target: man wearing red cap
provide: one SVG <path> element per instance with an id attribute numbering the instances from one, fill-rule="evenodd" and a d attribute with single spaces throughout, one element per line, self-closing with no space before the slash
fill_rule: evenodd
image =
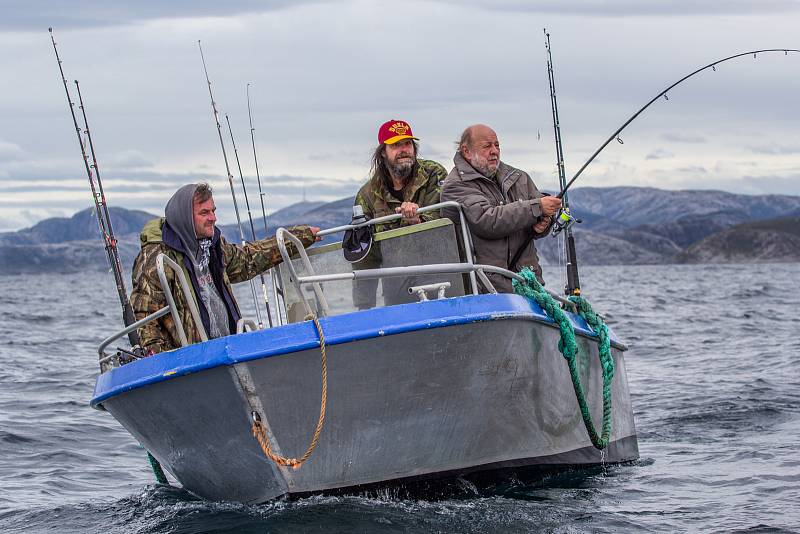
<path id="1" fill-rule="evenodd" d="M 418 150 L 418 138 L 414 137 L 410 126 L 407 122 L 399 120 L 389 120 L 381 126 L 378 133 L 378 145 L 372 157 L 371 178 L 360 190 L 355 199 L 355 204 L 360 205 L 365 215 L 372 218 L 398 213 L 402 214 L 402 219 L 376 226 L 376 231 L 381 231 L 439 218 L 439 213 L 416 214 L 418 208 L 439 202 L 442 183 L 448 174 L 443 166 L 433 161 L 417 158 Z"/>
<path id="2" fill-rule="evenodd" d="M 383 231 L 440 218 L 439 211 L 417 214 L 417 208 L 439 203 L 441 188 L 447 173 L 443 166 L 433 161 L 417 158 L 418 144 L 408 123 L 400 120 L 389 120 L 381 126 L 378 133 L 378 146 L 373 153 L 370 180 L 359 190 L 354 203 L 362 207 L 363 213 L 371 219 L 397 213 L 402 215 L 401 219 L 374 226 L 376 231 Z M 384 304 L 396 304 L 413 300 L 406 289 L 414 279 L 388 278 L 382 281 Z M 368 309 L 376 305 L 377 280 L 357 280 L 353 286 L 353 302 L 358 309 Z M 353 266 L 356 270 L 380 267 L 381 262 L 380 252 L 373 248 L 369 255 Z"/>

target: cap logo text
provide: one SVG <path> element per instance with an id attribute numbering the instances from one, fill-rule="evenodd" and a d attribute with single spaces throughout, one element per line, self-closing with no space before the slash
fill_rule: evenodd
<path id="1" fill-rule="evenodd" d="M 409 126 L 403 122 L 397 122 L 389 127 L 389 131 L 390 131 L 398 135 L 406 135 L 407 131 L 409 130 Z"/>

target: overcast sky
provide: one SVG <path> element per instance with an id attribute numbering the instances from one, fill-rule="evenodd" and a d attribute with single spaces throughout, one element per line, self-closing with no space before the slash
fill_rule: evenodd
<path id="1" fill-rule="evenodd" d="M 68 81 L 80 80 L 109 204 L 161 213 L 170 194 L 183 183 L 207 179 L 216 189 L 223 223 L 235 220 L 197 43 L 201 41 L 219 109 L 230 116 L 252 204 L 258 203 L 246 103 L 246 85 L 250 83 L 260 169 L 270 212 L 300 200 L 333 200 L 354 194 L 364 180 L 380 123 L 391 118 L 408 120 L 421 141 L 421 155 L 451 168 L 455 140 L 469 123 L 486 122 L 499 133 L 503 161 L 531 172 L 538 185 L 553 189 L 557 183 L 542 27 L 551 32 L 558 98 L 568 177 L 627 118 L 670 83 L 713 60 L 754 49 L 800 48 L 800 0 L 586 0 L 463 0 L 415 2 L 206 0 L 114 2 L 103 0 L 56 2 L 0 0 L 0 231 L 16 230 L 51 216 L 69 215 L 93 204 L 47 28 L 53 26 Z M 679 189 L 720 189 L 734 192 L 800 194 L 800 54 L 772 53 L 730 61 L 687 81 L 645 112 L 584 173 L 577 185 L 632 185 Z M 237 175 L 228 133 L 224 131 L 233 173 Z"/>

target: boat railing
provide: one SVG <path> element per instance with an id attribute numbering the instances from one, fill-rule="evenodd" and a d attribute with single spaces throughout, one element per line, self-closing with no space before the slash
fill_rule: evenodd
<path id="1" fill-rule="evenodd" d="M 456 210 L 458 214 L 462 241 L 465 251 L 464 257 L 466 263 L 473 264 L 474 252 L 473 243 L 462 207 L 460 203 L 453 201 L 446 201 L 422 207 L 417 210 L 417 214 L 423 214 L 429 212 L 443 210 L 449 208 Z M 337 233 L 342 233 L 350 229 L 354 229 L 366 226 L 373 226 L 401 219 L 402 214 L 392 214 L 386 216 L 378 217 L 359 224 L 349 224 L 322 230 L 317 235 L 321 237 Z M 470 273 L 470 280 L 472 293 L 476 295 L 479 293 L 477 285 L 477 281 L 474 273 Z"/>
<path id="2" fill-rule="evenodd" d="M 466 274 L 470 277 L 472 294 L 478 294 L 477 278 L 491 294 L 497 292 L 485 273 L 493 273 L 523 282 L 523 278 L 510 270 L 490 265 L 474 264 L 472 241 L 460 204 L 453 202 L 445 202 L 418 209 L 419 214 L 444 208 L 452 208 L 458 211 L 461 224 L 462 240 L 466 252 L 464 261 L 456 263 L 438 263 L 407 266 L 354 269 L 349 272 L 317 274 L 300 240 L 284 228 L 279 228 L 276 233 L 277 243 L 290 279 L 298 296 L 303 296 L 302 286 L 307 285 L 311 286 L 318 305 L 316 311 L 306 298 L 301 298 L 306 315 L 316 314 L 324 316 L 330 314 L 330 308 L 321 284 L 335 282 L 384 279 L 388 278 L 422 276 L 449 274 Z M 339 226 L 321 231 L 316 235 L 324 236 L 370 225 L 374 225 L 399 219 L 401 215 L 397 214 L 373 219 L 363 223 Z M 422 286 L 408 287 L 408 293 L 417 294 L 420 300 L 427 300 L 427 292 L 435 287 L 437 298 L 442 298 L 444 294 L 443 283 Z M 294 244 L 299 253 L 299 260 L 307 274 L 303 276 L 299 275 L 286 245 L 287 240 Z M 574 303 L 551 291 L 547 291 L 555 298 L 567 307 L 574 308 Z"/>
<path id="3" fill-rule="evenodd" d="M 172 293 L 166 274 L 165 268 L 168 267 L 175 273 L 193 319 L 202 341 L 208 341 L 208 336 L 204 327 L 195 301 L 191 298 L 192 292 L 184 273 L 180 266 L 165 254 L 161 253 L 156 257 L 156 264 L 158 277 L 167 302 L 166 306 L 149 315 L 107 338 L 99 345 L 98 352 L 101 371 L 106 370 L 116 358 L 118 365 L 120 353 L 106 355 L 106 348 L 115 341 L 150 322 L 158 319 L 168 314 L 172 316 L 181 346 L 189 346 L 189 342 Z M 126 353 L 133 357 L 137 356 L 132 353 Z M 244 330 L 245 322 L 240 327 Z"/>
<path id="4" fill-rule="evenodd" d="M 306 314 L 332 315 L 332 309 L 323 289 L 323 284 L 346 281 L 379 280 L 401 277 L 429 277 L 433 275 L 468 275 L 471 293 L 478 295 L 478 279 L 490 294 L 497 292 L 485 273 L 495 273 L 512 279 L 523 280 L 519 275 L 506 269 L 490 265 L 475 264 L 472 240 L 461 205 L 455 202 L 444 202 L 418 209 L 418 214 L 449 208 L 458 212 L 461 236 L 464 252 L 462 261 L 374 268 L 358 268 L 342 273 L 317 274 L 306 250 L 300 240 L 283 227 L 276 230 L 276 241 L 291 283 L 303 304 Z M 167 267 L 174 272 L 201 340 L 208 340 L 192 290 L 181 267 L 165 254 L 159 254 L 156 260 L 157 272 L 167 305 L 103 340 L 97 349 L 102 373 L 119 361 L 122 353 L 132 358 L 141 357 L 119 348 L 115 354 L 107 354 L 106 350 L 112 343 L 133 331 L 168 314 L 172 316 L 179 341 L 183 347 L 190 344 L 166 275 Z M 451 281 L 431 281 L 409 285 L 404 290 L 411 295 L 416 295 L 419 300 L 428 300 L 428 293 L 439 299 L 445 297 L 445 291 L 451 288 Z M 402 215 L 396 214 L 370 220 L 364 223 L 339 226 L 320 231 L 317 235 L 322 237 L 369 225 L 376 225 L 400 219 Z M 449 222 L 434 221 L 411 227 L 411 232 L 425 232 L 454 226 Z M 299 261 L 307 274 L 299 275 L 293 259 L 288 250 L 287 241 L 293 243 L 299 255 Z M 237 333 L 258 329 L 252 320 L 242 318 L 237 325 Z M 303 296 L 303 286 L 311 286 L 317 306 L 315 310 Z M 549 290 L 551 295 L 564 305 L 574 309 L 574 303 Z M 456 277 L 457 287 L 452 288 L 458 294 L 465 294 L 461 278 Z"/>

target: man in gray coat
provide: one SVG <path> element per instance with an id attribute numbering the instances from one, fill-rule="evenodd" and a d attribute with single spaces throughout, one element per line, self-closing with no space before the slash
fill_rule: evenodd
<path id="1" fill-rule="evenodd" d="M 543 283 L 542 275 L 534 240 L 547 234 L 561 205 L 561 199 L 541 194 L 527 173 L 512 167 L 500 161 L 500 145 L 496 134 L 489 126 L 478 124 L 468 127 L 463 133 L 454 160 L 455 166 L 450 172 L 443 185 L 441 201 L 456 201 L 461 204 L 472 236 L 477 263 L 497 266 L 516 272 L 527 266 L 534 270 L 539 281 Z M 511 280 L 501 275 L 486 273 L 497 292 L 512 292 Z M 454 221 L 458 221 L 458 216 L 450 210 L 444 213 Z M 519 259 L 511 265 L 515 255 Z"/>

